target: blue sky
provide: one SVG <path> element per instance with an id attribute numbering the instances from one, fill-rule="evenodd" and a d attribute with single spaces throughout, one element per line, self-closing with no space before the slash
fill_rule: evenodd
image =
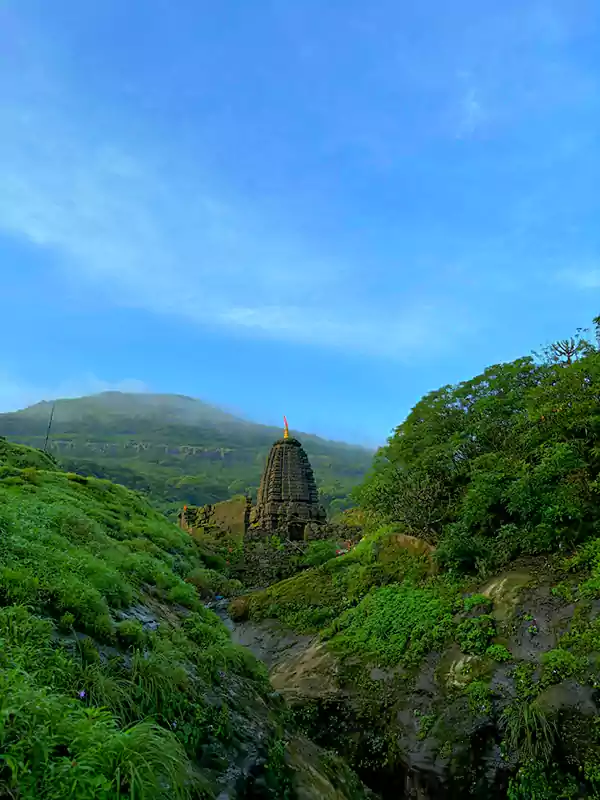
<path id="1" fill-rule="evenodd" d="M 293 428 L 366 443 L 380 443 L 424 393 L 570 334 L 600 312 L 600 7 L 592 0 L 454 0 L 329 1 L 151 0 L 53 0 L 51 14 L 46 0 L 5 0 L 0 6 L 0 252 L 1 290 L 0 411 L 47 398 L 118 388 L 189 394 L 274 424 L 286 413 Z"/>

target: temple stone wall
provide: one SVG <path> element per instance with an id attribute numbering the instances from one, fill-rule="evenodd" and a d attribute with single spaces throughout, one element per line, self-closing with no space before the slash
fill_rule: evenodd
<path id="1" fill-rule="evenodd" d="M 217 535 L 232 535 L 237 538 L 243 538 L 248 530 L 251 508 L 250 498 L 239 496 L 226 501 L 198 507 L 194 506 L 187 506 L 179 516 L 179 526 L 189 532 L 197 532 L 212 533 Z"/>

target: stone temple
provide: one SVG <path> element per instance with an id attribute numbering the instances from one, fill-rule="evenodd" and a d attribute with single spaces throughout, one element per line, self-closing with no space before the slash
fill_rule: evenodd
<path id="1" fill-rule="evenodd" d="M 269 454 L 258 492 L 257 503 L 252 513 L 251 526 L 254 530 L 264 533 L 284 532 L 290 539 L 310 538 L 310 529 L 327 522 L 325 511 L 320 504 L 314 474 L 307 455 L 299 440 L 289 435 L 287 420 L 285 420 L 284 436 L 274 443 Z"/>

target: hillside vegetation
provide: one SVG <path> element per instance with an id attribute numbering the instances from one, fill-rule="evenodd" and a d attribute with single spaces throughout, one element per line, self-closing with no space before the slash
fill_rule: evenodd
<path id="1" fill-rule="evenodd" d="M 213 569 L 216 561 L 193 540 L 150 507 L 144 498 L 110 482 L 63 472 L 43 453 L 0 440 L 0 797 L 27 800 L 143 800 L 189 798 L 294 798 L 296 783 L 305 781 L 304 798 L 362 798 L 362 790 L 344 766 L 298 738 L 285 726 L 282 706 L 272 695 L 264 667 L 249 652 L 233 644 L 226 628 L 204 605 L 196 586 L 230 594 L 240 587 Z"/>
<path id="2" fill-rule="evenodd" d="M 542 359 L 526 358 L 488 368 L 483 374 L 456 386 L 446 386 L 422 398 L 378 454 L 373 472 L 356 494 L 361 507 L 376 521 L 397 523 L 406 532 L 437 546 L 438 563 L 456 570 L 493 570 L 519 556 L 567 550 L 600 532 L 599 474 L 600 470 L 600 351 L 581 337 L 549 348 Z"/>
<path id="3" fill-rule="evenodd" d="M 542 356 L 491 367 L 475 379 L 424 396 L 390 438 L 356 496 L 368 524 L 368 533 L 352 552 L 231 604 L 232 615 L 256 623 L 274 616 L 299 633 L 317 633 L 320 643 L 279 669 L 272 681 L 295 704 L 297 717 L 315 740 L 342 753 L 370 786 L 389 799 L 410 791 L 423 798 L 508 798 L 512 800 L 557 800 L 600 796 L 600 505 L 598 496 L 600 468 L 600 349 L 581 335 L 548 348 Z"/>
<path id="4" fill-rule="evenodd" d="M 199 505 L 218 502 L 241 493 L 255 494 L 269 449 L 274 441 L 281 436 L 281 430 L 244 421 L 195 399 L 174 395 L 133 394 L 109 392 L 89 397 L 57 401 L 48 448 L 66 470 L 108 479 L 145 494 L 158 509 L 168 514 L 176 513 L 183 504 Z M 301 438 L 313 466 L 323 503 L 332 514 L 350 505 L 348 494 L 363 478 L 372 461 L 372 453 L 365 449 L 302 434 Z M 0 414 L 0 434 L 12 441 L 43 448 L 53 403 L 43 402 L 18 412 Z"/>

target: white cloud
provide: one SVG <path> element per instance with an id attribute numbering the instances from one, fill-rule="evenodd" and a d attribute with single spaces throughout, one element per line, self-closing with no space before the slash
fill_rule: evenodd
<path id="1" fill-rule="evenodd" d="M 316 340 L 335 344 L 364 352 L 369 351 L 391 358 L 403 360 L 410 354 L 420 354 L 424 348 L 430 353 L 441 352 L 447 348 L 448 342 L 443 328 L 448 320 L 432 304 L 417 304 L 399 314 L 397 318 L 381 319 L 376 329 L 368 319 L 342 319 L 323 313 L 319 315 L 307 315 L 305 309 L 291 305 L 256 308 L 250 307 L 238 307 L 230 309 L 229 317 L 233 323 L 258 333 L 280 332 L 282 336 L 298 339 L 302 337 L 306 328 Z M 452 317 L 452 329 L 454 334 L 460 336 L 472 328 L 469 315 Z"/>
<path id="2" fill-rule="evenodd" d="M 141 381 L 136 379 L 126 379 L 115 382 L 111 382 L 100 379 L 92 373 L 87 373 L 52 386 L 45 386 L 21 380 L 8 372 L 0 370 L 0 413 L 18 410 L 44 400 L 79 397 L 107 391 L 116 391 L 137 393 L 149 391 L 148 387 Z"/>

